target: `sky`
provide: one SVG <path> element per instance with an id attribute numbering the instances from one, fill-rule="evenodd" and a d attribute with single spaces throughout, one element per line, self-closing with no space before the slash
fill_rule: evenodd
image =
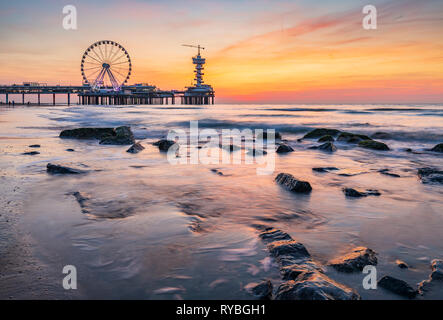
<path id="1" fill-rule="evenodd" d="M 127 49 L 132 60 L 132 72 L 129 83 L 150 83 L 162 89 L 182 89 L 193 82 L 194 74 L 191 58 L 197 51 L 181 44 L 199 44 L 205 47 L 203 54 L 206 60 L 204 80 L 215 88 L 217 103 L 443 103 L 443 0 L 300 0 L 178 0 L 148 1 L 136 0 L 118 1 L 50 0 L 44 1 L 0 0 L 0 84 L 10 84 L 31 81 L 53 84 L 81 85 L 80 60 L 87 47 L 98 40 L 114 40 Z M 362 26 L 364 15 L 361 9 L 369 3 L 377 8 L 377 30 L 365 30 Z M 77 30 L 64 30 L 63 25 L 63 7 L 69 4 L 77 8 Z"/>

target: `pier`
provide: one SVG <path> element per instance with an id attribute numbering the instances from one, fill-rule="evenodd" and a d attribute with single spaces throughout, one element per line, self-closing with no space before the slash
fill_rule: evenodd
<path id="1" fill-rule="evenodd" d="M 174 90 L 166 91 L 146 83 L 130 85 L 127 84 L 132 72 L 132 64 L 128 52 L 119 44 L 113 41 L 103 40 L 94 43 L 84 51 L 81 62 L 81 73 L 83 80 L 81 86 L 51 85 L 34 82 L 25 82 L 21 84 L 5 85 L 0 85 L 0 96 L 4 94 L 6 105 L 50 105 L 63 104 L 70 105 L 74 104 L 83 105 L 149 105 L 156 104 L 161 105 L 176 104 L 177 100 L 183 105 L 203 105 L 214 104 L 215 92 L 210 85 L 204 84 L 203 77 L 203 67 L 206 61 L 200 54 L 201 46 L 183 45 L 189 47 L 198 48 L 198 54 L 192 60 L 195 67 L 195 85 L 188 87 L 183 90 Z M 52 96 L 52 103 L 42 103 L 42 96 Z M 56 102 L 56 96 L 66 96 L 65 103 Z M 10 99 L 10 95 L 19 95 L 18 101 Z M 37 97 L 34 102 L 26 101 L 29 96 Z M 77 101 L 72 101 L 75 96 L 77 96 Z"/>

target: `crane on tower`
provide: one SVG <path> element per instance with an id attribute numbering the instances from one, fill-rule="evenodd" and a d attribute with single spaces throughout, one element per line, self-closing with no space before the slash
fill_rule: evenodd
<path id="1" fill-rule="evenodd" d="M 203 50 L 206 48 L 199 46 L 201 45 L 193 45 L 183 44 L 182 46 L 190 47 L 194 48 L 198 48 L 198 55 L 200 55 L 200 51 L 201 49 Z"/>

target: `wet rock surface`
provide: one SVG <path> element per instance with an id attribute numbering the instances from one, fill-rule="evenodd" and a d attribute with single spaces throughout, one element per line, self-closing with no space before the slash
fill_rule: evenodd
<path id="1" fill-rule="evenodd" d="M 304 135 L 302 139 L 309 139 L 320 138 L 327 135 L 334 136 L 338 135 L 340 132 L 340 130 L 335 129 L 319 128 L 317 129 L 315 129 Z"/>
<path id="2" fill-rule="evenodd" d="M 85 173 L 85 171 L 68 167 L 60 165 L 49 163 L 47 165 L 47 172 L 51 174 L 78 174 Z"/>
<path id="3" fill-rule="evenodd" d="M 384 143 L 373 140 L 363 140 L 358 143 L 358 146 L 363 148 L 381 151 L 386 151 L 390 150 L 388 146 L 385 144 Z"/>
<path id="4" fill-rule="evenodd" d="M 380 173 L 384 175 L 390 176 L 393 177 L 400 177 L 400 175 L 395 173 L 390 172 L 390 169 L 382 169 L 378 171 Z"/>
<path id="5" fill-rule="evenodd" d="M 419 283 L 418 290 L 421 295 L 422 293 L 422 295 L 431 290 L 437 286 L 441 288 L 442 286 L 443 288 L 443 260 L 438 259 L 434 259 L 431 263 L 431 269 L 432 271 L 428 279 L 423 281 Z"/>
<path id="6" fill-rule="evenodd" d="M 275 299 L 278 300 L 359 300 L 360 298 L 359 294 L 354 290 L 336 282 L 320 272 L 305 272 L 298 276 L 296 280 L 290 280 L 285 282 L 280 285 L 276 293 Z"/>
<path id="7" fill-rule="evenodd" d="M 430 151 L 436 152 L 443 153 L 443 143 L 441 143 L 433 147 Z"/>
<path id="8" fill-rule="evenodd" d="M 418 169 L 418 175 L 422 182 L 422 183 L 427 184 L 434 183 L 443 184 L 443 171 L 440 170 L 435 168 L 425 167 L 427 168 L 422 168 Z"/>
<path id="9" fill-rule="evenodd" d="M 27 147 L 34 148 L 39 148 L 42 146 L 38 144 L 32 144 L 34 145 L 30 145 Z"/>
<path id="10" fill-rule="evenodd" d="M 292 152 L 295 150 L 290 146 L 286 144 L 282 143 L 280 144 L 279 144 L 276 150 L 277 153 L 287 153 Z"/>
<path id="11" fill-rule="evenodd" d="M 362 141 L 371 140 L 373 140 L 372 139 L 365 135 L 357 134 L 346 132 L 341 132 L 337 138 L 337 141 L 342 141 L 348 143 L 352 143 L 356 144 Z"/>
<path id="12" fill-rule="evenodd" d="M 134 144 L 135 142 L 134 136 L 130 128 L 126 126 L 121 126 L 123 127 L 119 127 L 114 130 L 114 135 L 108 136 L 102 139 L 99 143 L 105 145 L 127 145 Z"/>
<path id="13" fill-rule="evenodd" d="M 316 167 L 311 169 L 316 172 L 325 173 L 327 172 L 339 170 L 338 168 L 334 167 Z"/>
<path id="14" fill-rule="evenodd" d="M 408 269 L 409 267 L 407 263 L 401 260 L 397 259 L 396 262 L 396 264 L 399 268 L 404 269 Z"/>
<path id="15" fill-rule="evenodd" d="M 159 150 L 162 151 L 166 152 L 170 149 L 169 148 L 176 144 L 174 141 L 163 139 L 160 140 L 152 144 L 155 146 L 158 146 Z"/>
<path id="16" fill-rule="evenodd" d="M 114 136 L 115 132 L 114 128 L 75 128 L 77 129 L 72 129 L 64 130 L 58 135 L 62 138 L 83 139 L 96 139 L 100 140 L 105 138 L 109 136 Z"/>
<path id="17" fill-rule="evenodd" d="M 327 142 L 323 144 L 319 146 L 318 145 L 318 149 L 326 152 L 333 152 L 337 151 L 337 147 L 331 142 Z"/>
<path id="18" fill-rule="evenodd" d="M 279 173 L 275 179 L 276 182 L 281 185 L 288 190 L 293 192 L 300 193 L 309 193 L 313 190 L 309 182 L 297 180 L 291 174 L 283 173 Z"/>
<path id="19" fill-rule="evenodd" d="M 28 152 L 24 152 L 23 155 L 37 155 L 41 153 L 37 151 L 30 151 Z"/>
<path id="20" fill-rule="evenodd" d="M 344 193 L 346 197 L 357 198 L 371 196 L 380 196 L 381 194 L 379 191 L 375 190 L 368 189 L 366 192 L 359 191 L 355 189 L 351 188 L 343 188 L 342 190 Z"/>
<path id="21" fill-rule="evenodd" d="M 330 135 L 325 135 L 318 139 L 318 142 L 331 142 L 335 141 L 334 137 L 333 137 Z"/>
<path id="22" fill-rule="evenodd" d="M 378 286 L 396 294 L 409 298 L 414 298 L 418 293 L 418 291 L 410 286 L 409 284 L 402 280 L 389 276 L 383 276 L 378 282 Z"/>
<path id="23" fill-rule="evenodd" d="M 269 228 L 261 228 L 261 232 L 259 236 L 266 245 L 271 255 L 279 264 L 282 277 L 286 281 L 281 284 L 276 292 L 275 299 L 280 300 L 356 300 L 361 298 L 357 292 L 331 279 L 324 274 L 323 268 L 314 261 L 305 246 L 299 242 L 295 240 L 288 234 L 278 229 Z"/>
<path id="24" fill-rule="evenodd" d="M 344 255 L 329 261 L 328 265 L 341 272 L 345 272 L 349 273 L 353 272 L 362 271 L 366 265 L 377 265 L 377 261 L 376 252 L 368 248 L 364 247 L 356 247 L 348 253 Z"/>
<path id="25" fill-rule="evenodd" d="M 141 151 L 145 149 L 138 141 L 137 143 L 133 144 L 126 152 L 135 154 L 140 152 Z"/>
<path id="26" fill-rule="evenodd" d="M 265 280 L 259 283 L 251 283 L 245 286 L 245 289 L 260 300 L 268 300 L 272 299 L 273 287 L 272 282 L 269 280 Z"/>

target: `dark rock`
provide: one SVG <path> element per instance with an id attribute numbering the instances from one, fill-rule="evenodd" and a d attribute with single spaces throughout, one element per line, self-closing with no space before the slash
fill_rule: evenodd
<path id="1" fill-rule="evenodd" d="M 409 267 L 406 262 L 397 259 L 396 262 L 397 266 L 402 269 L 408 269 Z"/>
<path id="2" fill-rule="evenodd" d="M 325 135 L 318 139 L 318 142 L 332 142 L 336 140 L 330 135 Z"/>
<path id="3" fill-rule="evenodd" d="M 221 176 L 225 175 L 222 173 L 224 172 L 222 172 L 218 169 L 211 169 L 211 171 Z"/>
<path id="4" fill-rule="evenodd" d="M 34 145 L 29 145 L 30 148 L 38 148 L 42 147 L 38 144 L 32 144 Z"/>
<path id="5" fill-rule="evenodd" d="M 88 210 L 86 209 L 87 203 L 90 199 L 88 197 L 77 191 L 78 192 L 74 192 L 71 194 L 75 197 L 81 208 L 83 213 L 88 213 Z"/>
<path id="6" fill-rule="evenodd" d="M 145 149 L 138 141 L 137 143 L 133 144 L 127 151 L 128 153 L 132 153 L 134 154 L 139 152 Z"/>
<path id="7" fill-rule="evenodd" d="M 433 147 L 430 151 L 443 153 L 443 143 L 441 143 Z"/>
<path id="8" fill-rule="evenodd" d="M 273 136 L 275 140 L 280 139 L 281 141 L 282 137 L 280 133 L 276 131 L 275 134 L 269 133 L 269 136 L 268 133 L 265 129 L 263 132 L 258 134 L 256 138 L 258 139 L 265 140 L 269 138 L 267 137 L 272 138 Z"/>
<path id="9" fill-rule="evenodd" d="M 105 138 L 106 137 L 115 135 L 115 131 L 114 128 L 78 128 L 74 129 L 64 130 L 58 135 L 62 138 L 86 139 L 98 139 L 100 140 Z"/>
<path id="10" fill-rule="evenodd" d="M 373 140 L 363 140 L 358 143 L 358 147 L 359 146 L 363 148 L 377 150 L 382 151 L 386 151 L 390 150 L 388 146 L 385 144 L 384 143 Z"/>
<path id="11" fill-rule="evenodd" d="M 347 132 L 343 132 L 337 137 L 337 141 L 343 141 L 349 143 L 358 143 L 365 140 L 372 140 L 372 139 L 365 135 L 357 134 Z"/>
<path id="12" fill-rule="evenodd" d="M 312 191 L 312 188 L 309 182 L 297 180 L 291 174 L 283 173 L 279 173 L 275 179 L 276 182 L 281 185 L 285 187 L 287 190 L 298 193 L 308 193 Z"/>
<path id="13" fill-rule="evenodd" d="M 245 288 L 260 300 L 268 300 L 272 299 L 273 286 L 271 281 L 270 280 L 266 280 L 259 283 L 252 283 L 248 284 Z"/>
<path id="14" fill-rule="evenodd" d="M 276 241 L 288 240 L 292 240 L 291 236 L 288 234 L 280 230 L 272 228 L 268 228 L 266 229 L 258 235 L 262 240 L 264 243 L 268 243 Z"/>
<path id="15" fill-rule="evenodd" d="M 406 152 L 411 153 L 414 151 L 410 148 L 407 148 L 403 150 Z"/>
<path id="16" fill-rule="evenodd" d="M 319 138 L 326 135 L 335 136 L 340 133 L 340 130 L 335 129 L 319 128 L 320 129 L 315 129 L 306 134 L 302 139 L 308 139 Z"/>
<path id="17" fill-rule="evenodd" d="M 392 135 L 388 133 L 384 132 L 377 132 L 371 135 L 372 140 L 373 139 L 391 139 L 392 137 Z"/>
<path id="18" fill-rule="evenodd" d="M 66 149 L 66 151 L 70 152 L 74 152 L 75 150 L 71 148 L 67 148 L 69 149 Z"/>
<path id="19" fill-rule="evenodd" d="M 365 192 L 358 191 L 352 188 L 343 188 L 343 190 L 344 194 L 348 197 L 358 197 L 375 196 L 379 196 L 382 194 L 377 190 L 373 190 L 369 189 Z"/>
<path id="20" fill-rule="evenodd" d="M 319 146 L 318 145 L 318 149 L 323 151 L 330 152 L 335 152 L 337 149 L 335 145 L 331 142 L 327 142 L 323 144 Z"/>
<path id="21" fill-rule="evenodd" d="M 394 278 L 390 276 L 385 276 L 379 280 L 377 285 L 387 290 L 399 295 L 410 298 L 414 298 L 418 293 L 418 291 L 414 289 L 408 284 L 404 281 L 399 279 Z"/>
<path id="22" fill-rule="evenodd" d="M 306 272 L 317 272 L 324 273 L 324 271 L 321 267 L 311 260 L 309 259 L 305 259 L 307 260 L 302 261 L 302 263 L 298 263 L 287 265 L 282 266 L 280 270 L 283 280 L 296 280 L 299 275 Z"/>
<path id="23" fill-rule="evenodd" d="M 287 258 L 293 259 L 294 261 L 298 261 L 308 259 L 310 259 L 310 255 L 304 245 L 294 240 L 283 240 L 281 241 L 275 241 L 268 244 L 268 249 L 271 255 L 276 258 L 281 258 L 283 255 Z"/>
<path id="24" fill-rule="evenodd" d="M 362 271 L 365 265 L 377 265 L 377 261 L 376 252 L 368 248 L 364 247 L 357 247 L 347 254 L 332 260 L 327 264 L 338 270 L 337 271 L 350 273 L 351 272 Z"/>
<path id="25" fill-rule="evenodd" d="M 360 298 L 359 294 L 354 290 L 336 282 L 320 272 L 306 272 L 299 275 L 296 280 L 290 280 L 283 283 L 278 288 L 275 299 L 278 300 L 359 300 Z"/>
<path id="26" fill-rule="evenodd" d="M 133 134 L 130 128 L 126 126 L 122 126 L 115 129 L 115 134 L 111 136 L 108 136 L 102 139 L 99 143 L 105 145 L 130 145 L 135 143 L 134 135 Z"/>
<path id="27" fill-rule="evenodd" d="M 430 290 L 435 284 L 439 283 L 440 285 L 443 284 L 443 260 L 435 259 L 431 262 L 431 269 L 432 271 L 428 279 L 423 281 L 419 283 L 418 290 L 420 294 L 424 294 L 425 292 Z"/>
<path id="28" fill-rule="evenodd" d="M 279 144 L 276 150 L 277 153 L 287 153 L 292 152 L 295 150 L 290 146 L 282 143 L 280 144 Z"/>
<path id="29" fill-rule="evenodd" d="M 339 170 L 338 168 L 334 167 L 315 167 L 317 168 L 312 168 L 313 171 L 318 172 L 319 172 L 323 173 L 331 171 Z"/>
<path id="30" fill-rule="evenodd" d="M 379 173 L 393 177 L 400 177 L 400 175 L 393 173 L 391 173 L 389 169 L 382 169 L 378 171 Z"/>
<path id="31" fill-rule="evenodd" d="M 431 183 L 436 183 L 443 184 L 443 171 L 433 168 L 428 168 L 430 167 L 426 168 L 422 168 L 418 169 L 418 175 L 422 182 L 422 183 L 426 184 Z"/>
<path id="32" fill-rule="evenodd" d="M 23 155 L 36 155 L 41 153 L 37 151 L 31 151 L 29 152 L 24 152 Z"/>
<path id="33" fill-rule="evenodd" d="M 170 140 L 163 139 L 158 141 L 154 143 L 153 144 L 153 145 L 158 146 L 159 150 L 162 151 L 167 152 L 171 146 L 176 145 L 176 143 L 175 142 Z"/>
<path id="34" fill-rule="evenodd" d="M 84 171 L 67 167 L 59 165 L 48 163 L 47 166 L 47 172 L 53 174 L 77 174 L 84 173 Z"/>

